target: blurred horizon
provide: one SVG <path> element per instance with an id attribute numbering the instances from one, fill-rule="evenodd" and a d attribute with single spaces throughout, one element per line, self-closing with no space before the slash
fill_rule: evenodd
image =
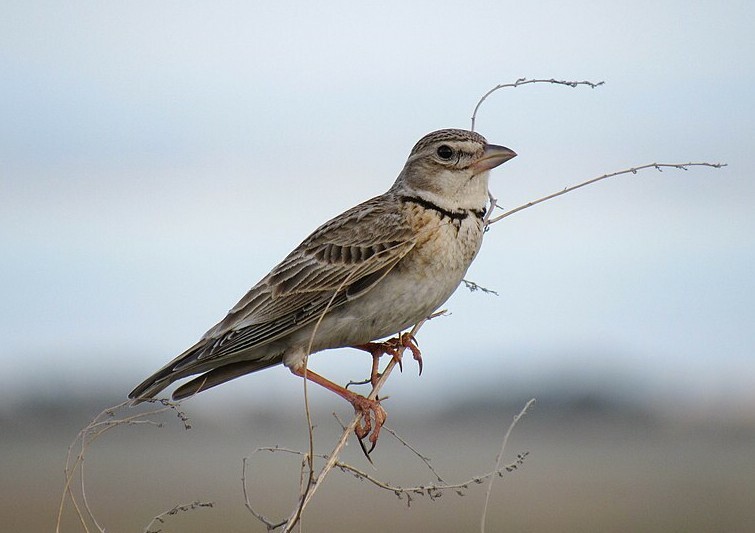
<path id="1" fill-rule="evenodd" d="M 488 517 L 489 530 L 572 531 L 750 531 L 755 524 L 755 510 L 750 504 L 755 478 L 752 450 L 755 443 L 755 426 L 721 418 L 703 420 L 680 413 L 661 414 L 599 395 L 573 396 L 555 394 L 537 400 L 513 430 L 502 460 L 509 465 L 524 453 L 520 467 L 495 481 Z M 238 403 L 226 404 L 226 410 L 211 409 L 196 400 L 181 402 L 181 420 L 173 410 L 146 418 L 151 424 L 122 425 L 88 445 L 85 458 L 87 500 L 99 524 L 108 531 L 139 531 L 156 515 L 192 501 L 213 502 L 213 507 L 165 517 L 164 531 L 264 531 L 264 527 L 245 510 L 240 483 L 242 458 L 248 460 L 247 478 L 251 504 L 270 518 L 286 516 L 296 498 L 300 458 L 286 453 L 254 452 L 262 446 L 301 451 L 307 448 L 306 420 L 301 406 L 284 405 L 260 409 Z M 0 470 L 15 483 L 0 483 L 0 522 L 14 531 L 50 531 L 62 496 L 66 450 L 90 419 L 105 408 L 103 398 L 20 407 L 10 424 L 0 413 L 0 422 L 9 430 L 0 433 Z M 388 426 L 428 459 L 447 484 L 472 479 L 491 470 L 507 427 L 527 399 L 484 396 L 428 412 L 394 397 L 387 400 Z M 303 516 L 306 531 L 384 531 L 386 520 L 400 531 L 424 527 L 440 533 L 477 530 L 486 486 L 471 483 L 463 498 L 448 490 L 439 502 L 416 494 L 410 507 L 393 495 L 335 470 Z M 388 483 L 403 486 L 438 483 L 435 477 L 414 453 L 384 429 L 369 466 L 352 437 L 341 459 Z M 324 393 L 311 396 L 316 453 L 329 453 L 341 430 L 330 411 L 346 421 L 350 408 Z M 61 531 L 81 531 L 72 503 L 65 504 Z M 118 408 L 103 420 L 110 424 L 156 407 Z M 76 476 L 73 493 L 82 497 Z M 192 429 L 184 429 L 184 416 Z"/>
<path id="2" fill-rule="evenodd" d="M 526 376 L 486 375 L 481 372 L 467 373 L 463 382 L 452 376 L 426 378 L 427 371 L 418 377 L 414 361 L 407 361 L 405 372 L 395 372 L 384 390 L 401 409 L 425 412 L 433 416 L 446 412 L 496 405 L 511 406 L 533 397 L 557 410 L 571 406 L 594 407 L 600 410 L 632 411 L 643 412 L 649 417 L 666 418 L 693 423 L 728 422 L 755 429 L 755 402 L 749 402 L 748 391 L 743 391 L 741 403 L 721 409 L 722 398 L 701 396 L 675 389 L 659 391 L 655 384 L 645 382 L 643 376 L 628 369 L 593 369 L 584 373 L 578 365 L 562 364 L 548 371 Z M 83 385 L 80 381 L 41 375 L 35 381 L 24 381 L 25 389 L 6 388 L 0 410 L 0 426 L 9 423 L 21 413 L 46 412 L 62 414 L 69 410 L 96 413 L 108 406 L 122 403 L 141 377 L 129 380 L 113 378 Z M 203 416 L 225 416 L 227 411 L 241 416 L 246 412 L 272 413 L 279 410 L 289 415 L 303 409 L 303 381 L 280 365 L 235 380 L 221 387 L 206 391 L 182 403 Z M 360 351 L 338 350 L 330 355 L 336 358 L 351 357 L 346 369 L 330 376 L 341 383 L 364 378 L 368 370 L 367 358 Z M 315 385 L 314 404 L 340 406 L 341 400 Z M 175 385 L 162 392 L 159 397 L 168 398 Z M 311 368 L 318 369 L 317 355 L 312 358 Z M 363 385 L 359 390 L 365 393 L 370 390 Z M 469 389 L 470 379 L 475 387 Z"/>

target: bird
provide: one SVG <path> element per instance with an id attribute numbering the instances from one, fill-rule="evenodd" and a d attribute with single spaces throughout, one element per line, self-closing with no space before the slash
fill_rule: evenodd
<path id="1" fill-rule="evenodd" d="M 354 347 L 373 354 L 372 382 L 377 374 L 377 358 L 386 353 L 398 358 L 407 346 L 422 369 L 421 354 L 412 336 L 399 333 L 427 317 L 440 307 L 459 286 L 481 247 L 489 198 L 488 185 L 490 170 L 518 155 L 512 149 L 488 143 L 481 134 L 463 129 L 441 129 L 423 136 L 412 149 L 400 174 L 387 192 L 359 204 L 321 225 L 265 276 L 215 325 L 197 342 L 135 387 L 129 395 L 132 404 L 148 401 L 176 381 L 197 375 L 172 393 L 173 400 L 181 400 L 241 376 L 283 363 L 292 373 L 325 387 L 350 402 L 359 418 L 355 431 L 360 443 L 368 434 L 373 449 L 387 415 L 379 400 L 359 395 L 306 368 L 309 355 L 328 349 Z M 395 334 L 399 337 L 381 343 L 376 341 Z"/>

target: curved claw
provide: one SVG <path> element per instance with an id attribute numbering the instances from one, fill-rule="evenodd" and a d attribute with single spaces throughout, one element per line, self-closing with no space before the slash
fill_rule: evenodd
<path id="1" fill-rule="evenodd" d="M 403 372 L 402 352 L 405 348 L 410 350 L 414 359 L 417 361 L 419 369 L 419 375 L 421 375 L 423 370 L 423 363 L 420 351 L 416 337 L 409 332 L 407 332 L 383 342 L 376 343 L 374 342 L 352 346 L 355 348 L 369 352 L 373 358 L 372 368 L 369 381 L 375 386 L 380 376 L 378 369 L 379 360 L 382 355 L 389 354 L 398 365 L 401 372 Z"/>
<path id="2" fill-rule="evenodd" d="M 355 433 L 365 454 L 369 456 L 376 446 L 380 431 L 387 418 L 387 414 L 380 404 L 378 400 L 372 400 L 362 396 L 356 396 L 351 403 L 354 407 L 355 411 L 361 417 L 355 429 Z M 369 451 L 365 448 L 363 440 L 366 436 L 371 444 Z M 374 430 L 372 423 L 372 418 L 374 418 L 375 423 Z"/>
<path id="3" fill-rule="evenodd" d="M 420 350 L 416 338 L 410 333 L 405 333 L 401 335 L 399 341 L 404 348 L 408 348 L 411 352 L 413 357 L 417 362 L 419 367 L 419 375 L 423 374 L 422 373 L 423 367 L 423 363 Z"/>
<path id="4" fill-rule="evenodd" d="M 291 368 L 292 372 L 324 387 L 339 395 L 350 403 L 359 417 L 354 431 L 360 441 L 369 435 L 369 441 L 373 444 L 367 454 L 374 449 L 381 429 L 387 417 L 385 410 L 381 407 L 379 399 L 370 399 L 350 391 L 343 387 L 338 385 L 314 372 L 309 370 L 303 365 Z M 373 430 L 373 417 L 375 426 Z"/>

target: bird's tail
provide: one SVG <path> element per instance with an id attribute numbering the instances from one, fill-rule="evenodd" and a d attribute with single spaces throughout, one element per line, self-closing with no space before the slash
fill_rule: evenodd
<path id="1" fill-rule="evenodd" d="M 198 374 L 202 374 L 178 388 L 172 395 L 173 400 L 180 400 L 233 379 L 281 363 L 281 357 L 237 361 L 218 366 L 218 361 L 212 359 L 201 361 L 197 357 L 204 349 L 206 342 L 200 341 L 142 382 L 128 394 L 133 406 L 151 399 L 174 382 L 183 378 Z"/>
<path id="2" fill-rule="evenodd" d="M 128 396 L 132 401 L 132 405 L 136 405 L 142 402 L 153 398 L 164 389 L 177 380 L 209 370 L 206 364 L 199 363 L 199 356 L 205 349 L 207 341 L 204 338 L 182 353 L 146 379 L 131 391 Z"/>

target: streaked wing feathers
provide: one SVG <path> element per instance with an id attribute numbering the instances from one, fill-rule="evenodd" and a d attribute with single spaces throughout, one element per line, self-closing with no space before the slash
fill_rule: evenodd
<path id="1" fill-rule="evenodd" d="M 323 225 L 306 239 L 262 280 L 250 290 L 222 321 L 205 335 L 205 348 L 179 366 L 185 368 L 187 364 L 227 356 L 279 339 L 315 320 L 324 310 L 338 307 L 348 300 L 361 296 L 382 279 L 415 244 L 412 231 L 401 215 L 397 203 L 386 201 L 385 197 L 378 197 L 357 206 Z"/>

